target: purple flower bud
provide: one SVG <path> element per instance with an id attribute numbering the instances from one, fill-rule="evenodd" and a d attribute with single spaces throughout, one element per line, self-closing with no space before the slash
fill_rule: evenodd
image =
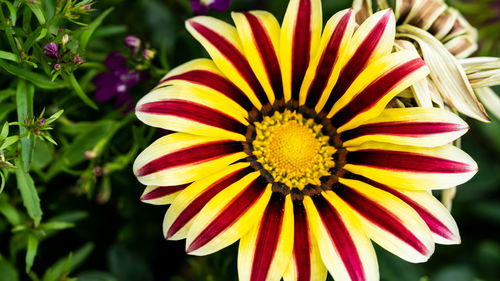
<path id="1" fill-rule="evenodd" d="M 77 64 L 77 65 L 82 63 L 83 61 L 82 57 L 78 56 L 76 56 L 73 60 L 74 63 Z"/>
<path id="2" fill-rule="evenodd" d="M 130 35 L 125 38 L 125 45 L 134 49 L 135 50 L 136 50 L 140 47 L 141 43 L 141 40 L 135 36 L 131 35 Z"/>
<path id="3" fill-rule="evenodd" d="M 94 170 L 94 174 L 97 176 L 102 176 L 103 174 L 103 170 L 99 167 L 95 167 Z"/>
<path id="4" fill-rule="evenodd" d="M 35 135 L 40 135 L 40 133 L 41 133 L 39 129 L 35 129 L 34 132 Z"/>
<path id="5" fill-rule="evenodd" d="M 52 42 L 45 45 L 44 50 L 45 55 L 49 56 L 50 57 L 55 59 L 59 59 L 59 56 L 57 44 L 53 42 Z"/>
<path id="6" fill-rule="evenodd" d="M 154 50 L 144 49 L 142 53 L 144 58 L 147 60 L 150 60 L 154 58 L 156 52 Z"/>
<path id="7" fill-rule="evenodd" d="M 56 71 L 60 70 L 61 69 L 61 65 L 60 64 L 56 64 L 53 66 Z"/>
<path id="8" fill-rule="evenodd" d="M 82 6 L 82 9 L 86 10 L 90 10 L 91 9 L 91 5 L 90 4 L 86 4 Z"/>
<path id="9" fill-rule="evenodd" d="M 46 120 L 45 118 L 40 118 L 38 121 L 39 125 L 43 125 L 42 126 L 45 124 Z"/>

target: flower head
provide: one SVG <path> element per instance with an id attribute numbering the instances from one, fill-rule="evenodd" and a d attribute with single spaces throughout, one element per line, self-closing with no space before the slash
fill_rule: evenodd
<path id="1" fill-rule="evenodd" d="M 140 82 L 144 78 L 140 73 L 131 71 L 127 67 L 126 58 L 117 52 L 111 52 L 106 58 L 104 63 L 111 72 L 105 72 L 96 76 L 93 81 L 97 89 L 95 95 L 95 99 L 100 102 L 106 102 L 116 96 L 115 105 L 116 109 L 125 106 L 128 112 L 133 108 L 133 101 L 129 93 L 130 87 Z"/>
<path id="2" fill-rule="evenodd" d="M 45 55 L 46 55 L 54 59 L 59 59 L 60 56 L 58 51 L 58 47 L 56 43 L 52 42 L 51 43 L 47 43 L 44 47 L 44 51 Z"/>
<path id="3" fill-rule="evenodd" d="M 227 10 L 229 6 L 231 1 L 229 0 L 193 0 L 190 2 L 193 12 L 193 14 L 198 15 L 203 15 L 207 13 L 209 9 L 212 9 L 218 11 L 223 11 Z"/>
<path id="4" fill-rule="evenodd" d="M 135 36 L 130 35 L 125 38 L 125 45 L 131 48 L 133 52 L 133 53 L 137 53 L 137 52 L 139 49 L 141 44 L 141 40 Z"/>
<path id="5" fill-rule="evenodd" d="M 466 132 L 468 127 L 458 116 L 444 110 L 432 108 L 386 108 L 387 104 L 400 92 L 426 76 L 429 71 L 416 52 L 402 51 L 392 53 L 395 31 L 395 20 L 391 10 L 379 11 L 357 27 L 352 10 L 344 10 L 332 16 L 322 31 L 321 0 L 291 0 L 281 26 L 269 12 L 257 11 L 231 14 L 237 28 L 211 17 L 196 17 L 187 21 L 187 29 L 206 49 L 212 59 L 197 59 L 177 67 L 165 76 L 156 88 L 138 102 L 135 115 L 146 124 L 175 132 L 159 139 L 139 155 L 134 164 L 134 172 L 140 182 L 147 186 L 141 199 L 152 204 L 171 204 L 163 223 L 165 237 L 174 240 L 186 238 L 187 252 L 194 255 L 211 254 L 239 240 L 238 269 L 240 280 L 324 280 L 328 270 L 335 280 L 378 280 L 377 260 L 370 239 L 407 261 L 420 262 L 427 260 L 434 250 L 434 243 L 454 244 L 460 241 L 456 224 L 447 210 L 426 190 L 447 188 L 467 181 L 478 171 L 475 162 L 461 150 L 448 144 Z"/>

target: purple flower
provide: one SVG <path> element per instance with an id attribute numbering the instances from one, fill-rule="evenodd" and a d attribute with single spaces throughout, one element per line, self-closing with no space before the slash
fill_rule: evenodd
<path id="1" fill-rule="evenodd" d="M 126 62 L 126 58 L 117 52 L 111 52 L 105 59 L 104 63 L 111 72 L 105 72 L 101 73 L 94 78 L 93 82 L 97 89 L 95 95 L 95 100 L 102 102 L 108 101 L 114 97 L 116 97 L 115 102 L 115 108 L 121 108 L 126 106 L 126 112 L 130 112 L 133 108 L 134 102 L 129 93 L 130 87 L 140 82 L 145 77 L 141 73 L 130 71 L 127 67 Z"/>
<path id="2" fill-rule="evenodd" d="M 59 56 L 57 44 L 53 42 L 49 43 L 44 46 L 44 51 L 45 55 L 46 55 L 50 57 L 55 59 L 59 59 Z"/>
<path id="3" fill-rule="evenodd" d="M 209 9 L 212 9 L 218 11 L 223 11 L 227 10 L 229 6 L 231 1 L 229 0 L 191 0 L 190 4 L 195 15 L 203 15 L 207 13 Z"/>
<path id="4" fill-rule="evenodd" d="M 77 65 L 82 63 L 83 61 L 82 57 L 78 56 L 76 56 L 73 60 L 74 63 L 77 64 Z"/>

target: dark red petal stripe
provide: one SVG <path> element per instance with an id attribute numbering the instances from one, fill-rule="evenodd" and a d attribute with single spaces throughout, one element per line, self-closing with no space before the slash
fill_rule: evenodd
<path id="1" fill-rule="evenodd" d="M 394 235 L 423 255 L 429 255 L 429 249 L 398 219 L 397 215 L 390 212 L 378 204 L 353 189 L 346 186 L 342 186 L 334 191 L 355 210 L 368 220 L 379 227 Z"/>
<path id="2" fill-rule="evenodd" d="M 189 185 L 191 184 L 190 183 L 186 184 L 185 184 L 173 186 L 160 186 L 145 194 L 141 196 L 140 200 L 152 200 L 160 198 L 174 193 L 182 190 Z"/>
<path id="3" fill-rule="evenodd" d="M 168 239 L 174 235 L 191 220 L 194 216 L 198 214 L 203 207 L 216 195 L 230 185 L 236 182 L 242 178 L 246 175 L 254 171 L 253 168 L 247 167 L 233 172 L 213 183 L 201 194 L 198 195 L 197 198 L 187 205 L 172 224 L 167 232 L 166 237 Z"/>
<path id="4" fill-rule="evenodd" d="M 254 40 L 267 73 L 268 78 L 271 83 L 275 96 L 277 100 L 284 98 L 283 91 L 283 86 L 281 72 L 279 62 L 273 45 L 268 33 L 258 18 L 252 14 L 247 12 L 242 13 L 246 18 L 251 28 Z"/>
<path id="5" fill-rule="evenodd" d="M 327 202 L 323 196 L 317 195 L 312 197 L 314 203 L 320 215 L 322 221 L 337 250 L 352 281 L 361 281 L 366 280 L 364 271 L 362 265 L 361 258 L 352 239 L 337 210 Z"/>
<path id="6" fill-rule="evenodd" d="M 241 142 L 229 141 L 226 140 L 222 141 L 218 141 L 200 144 L 168 154 L 159 157 L 149 162 L 142 167 L 138 169 L 136 176 L 140 177 L 144 176 L 167 169 L 184 165 L 193 165 L 208 161 L 238 152 L 243 151 L 243 147 Z"/>
<path id="7" fill-rule="evenodd" d="M 326 104 L 323 111 L 328 112 L 336 102 L 345 92 L 350 86 L 355 79 L 365 67 L 370 57 L 377 46 L 383 35 L 387 24 L 390 18 L 391 13 L 387 12 L 377 23 L 365 38 L 363 42 L 361 43 L 352 57 L 343 68 L 340 73 L 337 82 L 331 92 Z"/>
<path id="8" fill-rule="evenodd" d="M 311 244 L 310 235 L 306 213 L 305 209 L 301 200 L 293 200 L 294 220 L 294 245 L 293 254 L 295 259 L 297 272 L 297 281 L 310 281 L 311 277 Z"/>
<path id="9" fill-rule="evenodd" d="M 341 135 L 342 140 L 345 141 L 363 136 L 372 135 L 378 135 L 380 134 L 387 135 L 413 137 L 421 137 L 429 135 L 460 131 L 468 128 L 466 126 L 461 124 L 457 124 L 442 122 L 409 122 L 399 121 L 397 122 L 387 122 L 367 124 L 358 127 L 352 130 L 345 131 Z"/>
<path id="10" fill-rule="evenodd" d="M 169 115 L 194 121 L 226 130 L 242 134 L 246 133 L 247 127 L 229 115 L 206 106 L 192 102 L 183 100 L 162 100 L 139 105 L 136 110 L 143 113 L 163 115 Z"/>
<path id="11" fill-rule="evenodd" d="M 299 100 L 300 87 L 301 87 L 310 59 L 311 38 L 312 34 L 311 27 L 311 15 L 312 9 L 310 0 L 300 0 L 297 12 L 298 12 L 294 28 L 294 31 L 291 56 L 292 54 L 292 83 L 291 88 L 293 100 Z"/>
<path id="12" fill-rule="evenodd" d="M 381 169 L 402 171 L 434 173 L 463 173 L 475 171 L 473 167 L 465 163 L 455 161 L 411 152 L 373 149 L 367 149 L 365 150 L 361 150 L 349 152 L 347 156 L 347 163 L 352 164 L 379 168 Z"/>
<path id="13" fill-rule="evenodd" d="M 352 13 L 350 9 L 340 20 L 335 28 L 323 53 L 317 68 L 316 76 L 314 78 L 307 95 L 306 104 L 309 108 L 314 108 L 319 100 L 327 84 L 329 78 L 337 60 L 339 49 Z"/>
<path id="14" fill-rule="evenodd" d="M 421 206 L 411 198 L 398 191 L 387 186 L 364 177 L 359 176 L 357 179 L 373 186 L 380 189 L 390 193 L 396 196 L 414 209 L 418 213 L 428 226 L 432 232 L 446 239 L 451 240 L 455 238 L 453 232 L 445 225 L 430 212 Z"/>
<path id="15" fill-rule="evenodd" d="M 221 212 L 191 243 L 186 251 L 189 253 L 200 248 L 232 225 L 252 207 L 264 193 L 266 187 L 268 183 L 263 177 L 259 177 L 250 184 L 250 185 L 238 194 Z"/>
<path id="16" fill-rule="evenodd" d="M 233 45 L 229 42 L 222 36 L 210 29 L 201 24 L 194 21 L 190 21 L 189 24 L 201 35 L 207 40 L 229 61 L 230 61 L 240 74 L 246 81 L 253 90 L 257 97 L 261 102 L 263 104 L 267 104 L 268 100 L 266 95 L 262 87 L 251 68 L 248 62 L 241 52 Z"/>
<path id="17" fill-rule="evenodd" d="M 169 77 L 161 81 L 160 84 L 168 81 L 177 80 L 182 80 L 197 84 L 211 88 L 217 91 L 231 99 L 247 110 L 250 111 L 253 106 L 251 102 L 246 95 L 239 90 L 235 85 L 224 77 L 209 71 L 203 70 L 194 70 Z"/>
<path id="18" fill-rule="evenodd" d="M 332 117 L 332 122 L 334 126 L 339 127 L 346 123 L 357 115 L 371 108 L 402 80 L 425 65 L 424 60 L 417 58 L 398 66 L 379 77 L 356 96 L 344 107 Z"/>
<path id="19" fill-rule="evenodd" d="M 281 235 L 285 204 L 285 197 L 282 193 L 273 192 L 268 205 L 264 213 L 260 226 L 256 242 L 255 252 L 250 277 L 250 281 L 261 281 L 266 279 Z"/>

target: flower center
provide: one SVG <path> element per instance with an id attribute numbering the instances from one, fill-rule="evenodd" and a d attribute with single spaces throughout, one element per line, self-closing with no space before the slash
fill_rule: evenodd
<path id="1" fill-rule="evenodd" d="M 256 135 L 252 143 L 253 147 L 253 154 L 265 170 L 270 173 L 274 181 L 283 183 L 291 189 L 298 188 L 301 190 L 308 184 L 321 185 L 320 177 L 330 175 L 329 171 L 334 165 L 332 158 L 332 154 L 337 150 L 329 144 L 329 137 L 323 135 L 321 131 L 322 125 L 317 124 L 314 119 L 304 118 L 302 114 L 287 109 L 282 113 L 276 111 L 272 116 L 265 116 L 261 122 L 254 122 Z"/>

